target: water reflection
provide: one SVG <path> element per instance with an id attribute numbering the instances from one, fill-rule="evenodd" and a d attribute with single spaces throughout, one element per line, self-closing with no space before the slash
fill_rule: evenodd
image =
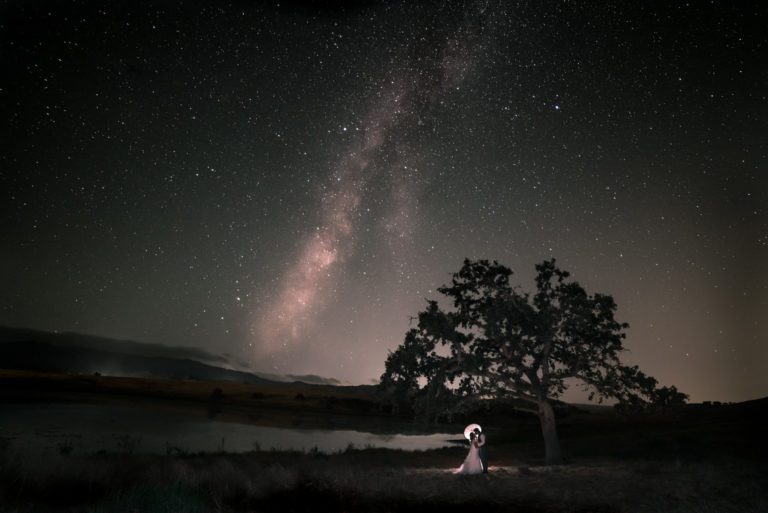
<path id="1" fill-rule="evenodd" d="M 382 435 L 349 430 L 313 430 L 277 428 L 224 422 L 208 419 L 191 419 L 161 412 L 147 412 L 127 407 L 99 405 L 61 404 L 32 404 L 6 405 L 0 409 L 0 435 L 6 448 L 26 452 L 92 453 L 102 451 L 115 452 L 155 453 L 238 452 L 257 450 L 296 450 L 306 452 L 312 450 L 327 453 L 343 451 L 351 446 L 358 448 L 372 447 L 408 450 L 425 450 L 451 446 L 457 434 L 405 435 Z"/>

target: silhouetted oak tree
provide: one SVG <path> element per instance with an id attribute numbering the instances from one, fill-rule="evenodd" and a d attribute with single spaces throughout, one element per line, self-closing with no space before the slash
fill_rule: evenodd
<path id="1" fill-rule="evenodd" d="M 635 408 L 657 403 L 666 406 L 684 402 L 686 396 L 672 387 L 657 388 L 657 381 L 634 367 L 623 366 L 619 359 L 627 324 L 614 320 L 616 305 L 611 296 L 600 294 L 589 295 L 578 282 L 568 280 L 570 274 L 557 268 L 554 258 L 536 266 L 536 291 L 534 295 L 520 292 L 510 285 L 511 270 L 495 262 L 466 260 L 460 271 L 454 274 L 451 284 L 437 290 L 453 300 L 453 310 L 442 310 L 436 301 L 429 301 L 426 310 L 418 314 L 418 327 L 408 331 L 403 344 L 389 354 L 380 384 L 399 400 L 411 399 L 417 412 L 431 420 L 439 415 L 455 413 L 483 398 L 515 398 L 531 406 L 519 408 L 538 415 L 545 444 L 546 462 L 551 465 L 562 460 L 552 403 L 565 391 L 568 380 L 577 380 L 590 392 L 589 399 L 617 398 L 621 405 Z"/>

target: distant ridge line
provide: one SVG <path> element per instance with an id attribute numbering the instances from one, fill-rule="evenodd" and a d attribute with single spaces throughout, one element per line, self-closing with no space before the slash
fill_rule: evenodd
<path id="1" fill-rule="evenodd" d="M 163 378 L 170 379 L 219 380 L 258 384 L 285 384 L 295 381 L 317 385 L 342 386 L 338 380 L 314 375 L 261 376 L 257 373 L 226 368 L 211 363 L 229 364 L 229 360 L 222 356 L 213 355 L 202 349 L 187 347 L 175 347 L 66 332 L 58 333 L 0 326 L 0 368 L 45 372 L 88 374 L 99 374 L 111 376 Z"/>

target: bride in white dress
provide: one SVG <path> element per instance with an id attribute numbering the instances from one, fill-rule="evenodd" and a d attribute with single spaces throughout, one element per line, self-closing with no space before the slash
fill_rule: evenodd
<path id="1" fill-rule="evenodd" d="M 474 432 L 470 434 L 470 446 L 469 453 L 460 467 L 453 473 L 458 474 L 481 474 L 483 471 L 482 463 L 480 457 L 475 433 Z"/>

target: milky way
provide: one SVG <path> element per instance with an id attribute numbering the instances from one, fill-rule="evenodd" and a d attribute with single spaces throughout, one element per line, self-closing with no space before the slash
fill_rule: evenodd
<path id="1" fill-rule="evenodd" d="M 299 251 L 298 259 L 288 267 L 280 281 L 274 299 L 270 300 L 264 312 L 260 312 L 252 328 L 256 338 L 254 345 L 258 357 L 268 356 L 275 370 L 285 368 L 285 362 L 296 362 L 308 344 L 313 345 L 312 329 L 320 310 L 335 299 L 337 277 L 344 272 L 344 263 L 355 253 L 355 238 L 360 218 L 364 216 L 364 198 L 372 182 L 383 176 L 390 194 L 389 211 L 383 214 L 383 231 L 387 236 L 391 252 L 395 257 L 402 252 L 402 240 L 408 238 L 413 230 L 412 211 L 418 202 L 413 175 L 405 164 L 397 160 L 380 159 L 385 142 L 398 138 L 398 133 L 405 132 L 422 110 L 429 109 L 429 101 L 439 101 L 441 93 L 447 88 L 459 88 L 483 44 L 470 25 L 462 26 L 434 51 L 435 67 L 426 81 L 422 73 L 393 75 L 370 96 L 371 107 L 358 126 L 352 144 L 342 150 L 343 156 L 333 169 L 320 195 L 319 223 L 307 236 Z"/>

